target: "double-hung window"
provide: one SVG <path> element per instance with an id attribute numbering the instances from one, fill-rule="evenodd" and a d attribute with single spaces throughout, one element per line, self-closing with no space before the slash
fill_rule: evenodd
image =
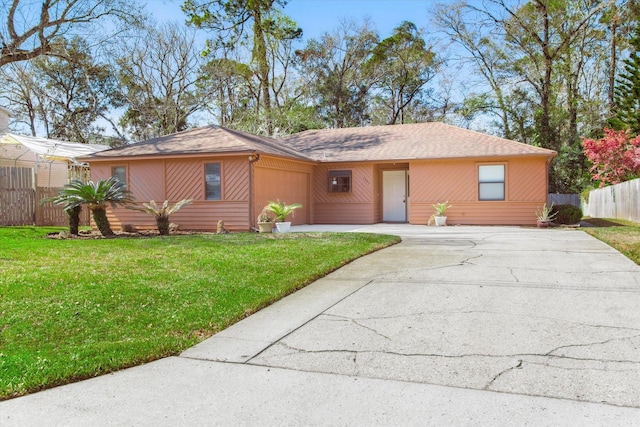
<path id="1" fill-rule="evenodd" d="M 484 201 L 498 201 L 505 200 L 505 165 L 480 165 L 478 168 L 479 196 L 479 200 Z"/>

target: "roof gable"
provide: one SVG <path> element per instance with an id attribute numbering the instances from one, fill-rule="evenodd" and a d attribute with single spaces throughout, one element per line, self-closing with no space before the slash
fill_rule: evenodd
<path id="1" fill-rule="evenodd" d="M 101 152 L 93 155 L 90 159 L 170 155 L 205 154 L 250 153 L 261 153 L 309 161 L 311 159 L 276 140 L 222 127 L 211 125 L 168 135 Z"/>

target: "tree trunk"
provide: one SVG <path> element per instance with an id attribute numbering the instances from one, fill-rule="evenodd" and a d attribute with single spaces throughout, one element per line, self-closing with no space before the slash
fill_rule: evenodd
<path id="1" fill-rule="evenodd" d="M 617 63 L 617 43 L 616 39 L 617 35 L 617 25 L 618 17 L 615 3 L 612 4 L 612 13 L 610 25 L 610 50 L 608 84 L 608 100 L 610 113 L 615 107 L 615 95 L 614 91 L 615 87 L 616 67 Z"/>
<path id="2" fill-rule="evenodd" d="M 266 50 L 266 43 L 262 26 L 262 14 L 259 2 L 255 2 L 253 10 L 254 30 L 254 50 L 253 55 L 258 64 L 259 77 L 262 90 L 263 104 L 267 125 L 267 132 L 269 136 L 273 136 L 273 126 L 271 112 L 270 90 L 269 77 L 269 67 Z"/>
<path id="3" fill-rule="evenodd" d="M 156 218 L 157 227 L 159 232 L 159 234 L 164 236 L 169 235 L 169 227 L 170 223 L 169 218 L 168 216 L 160 216 Z"/>
<path id="4" fill-rule="evenodd" d="M 111 229 L 110 224 L 107 217 L 106 210 L 104 207 L 94 207 L 92 210 L 93 218 L 95 222 L 97 227 L 102 235 L 106 237 L 110 237 L 114 235 L 113 231 Z"/>
<path id="5" fill-rule="evenodd" d="M 69 218 L 69 229 L 71 235 L 78 235 L 79 231 L 80 215 L 82 208 L 81 206 L 77 206 L 70 210 L 66 211 Z"/>

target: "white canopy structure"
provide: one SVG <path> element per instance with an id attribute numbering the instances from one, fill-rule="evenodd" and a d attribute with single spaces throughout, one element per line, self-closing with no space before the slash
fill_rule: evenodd
<path id="1" fill-rule="evenodd" d="M 7 133 L 0 140 L 0 144 L 5 144 L 22 145 L 30 151 L 48 160 L 60 160 L 75 163 L 76 158 L 88 155 L 111 148 L 109 146 L 96 144 L 88 144 L 74 143 L 43 138 L 18 135 Z"/>

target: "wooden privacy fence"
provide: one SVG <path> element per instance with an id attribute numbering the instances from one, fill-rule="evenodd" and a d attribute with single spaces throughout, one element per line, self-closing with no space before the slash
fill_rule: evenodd
<path id="1" fill-rule="evenodd" d="M 42 226 L 68 226 L 68 218 L 62 207 L 49 203 L 42 204 L 41 200 L 58 194 L 59 188 L 33 187 L 33 172 L 32 168 L 0 167 L 0 225 L 5 226 L 35 225 Z M 85 207 L 81 215 L 81 225 L 89 225 L 89 212 Z"/>
<path id="2" fill-rule="evenodd" d="M 0 167 L 0 225 L 28 225 L 35 224 L 36 217 L 35 213 L 36 201 L 36 192 L 33 185 L 33 171 L 31 168 L 5 167 Z"/>
<path id="3" fill-rule="evenodd" d="M 571 194 L 549 193 L 548 196 L 548 202 L 549 204 L 553 203 L 555 205 L 572 205 L 577 207 L 581 207 L 580 194 Z"/>
<path id="4" fill-rule="evenodd" d="M 596 218 L 614 218 L 640 222 L 640 179 L 637 179 L 590 191 L 588 201 L 583 201 L 583 211 L 584 215 Z"/>

